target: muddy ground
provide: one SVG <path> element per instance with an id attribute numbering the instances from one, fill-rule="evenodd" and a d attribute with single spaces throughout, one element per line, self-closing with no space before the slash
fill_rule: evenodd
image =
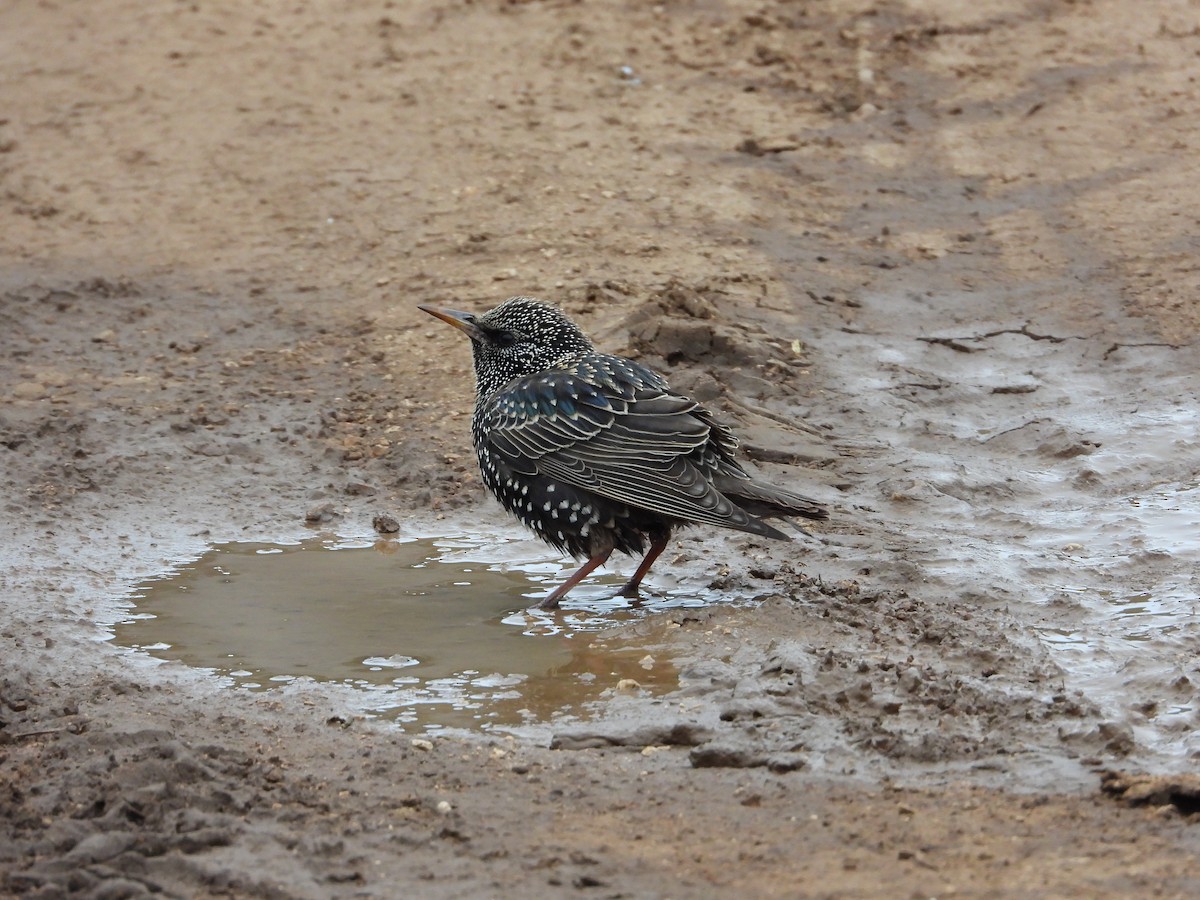
<path id="1" fill-rule="evenodd" d="M 1196 760 L 1196 626 L 1186 602 L 1132 641 L 1097 597 L 1197 598 L 1194 506 L 1197 473 L 1196 374 L 1200 18 L 1185 0 L 619 3 L 8 3 L 0 13 L 0 282 L 4 563 L 0 594 L 0 893 L 33 897 L 234 896 L 1195 896 L 1200 890 L 1195 793 L 1186 780 L 1104 793 L 1101 772 L 1187 774 Z M 677 660 L 681 688 L 663 698 L 616 692 L 591 721 L 413 745 L 411 734 L 357 716 L 328 684 L 247 695 L 177 664 L 161 665 L 105 641 L 131 585 L 220 541 L 290 539 L 314 528 L 362 536 L 381 512 L 417 529 L 481 520 L 508 528 L 481 492 L 466 434 L 472 388 L 465 346 L 414 308 L 420 301 L 483 309 L 516 292 L 561 302 L 606 349 L 639 355 L 735 420 L 760 468 L 831 503 L 831 522 L 790 546 L 694 530 L 668 556 L 678 578 L 762 596 L 754 608 L 667 612 L 606 639 L 657 648 Z"/>

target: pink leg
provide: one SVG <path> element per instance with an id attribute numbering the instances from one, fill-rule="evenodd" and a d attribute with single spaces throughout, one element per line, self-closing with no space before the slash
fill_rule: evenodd
<path id="1" fill-rule="evenodd" d="M 650 547 L 634 574 L 621 590 L 618 596 L 633 598 L 638 596 L 641 582 L 653 564 L 665 549 L 669 540 L 669 533 L 653 540 Z"/>
<path id="2" fill-rule="evenodd" d="M 605 563 L 611 554 L 612 549 L 592 557 L 585 563 L 566 581 L 544 599 L 536 604 L 535 608 L 551 609 L 557 608 L 561 599 L 575 586 L 597 568 Z"/>

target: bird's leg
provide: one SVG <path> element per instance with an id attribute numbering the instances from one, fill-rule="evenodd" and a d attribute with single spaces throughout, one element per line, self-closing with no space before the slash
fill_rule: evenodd
<path id="1" fill-rule="evenodd" d="M 671 536 L 668 532 L 654 537 L 650 547 L 633 575 L 620 591 L 618 596 L 629 598 L 635 598 L 639 596 L 639 589 L 641 582 L 653 564 L 665 549 Z"/>
<path id="2" fill-rule="evenodd" d="M 607 561 L 612 552 L 611 548 L 593 556 L 585 563 L 566 581 L 545 598 L 535 604 L 535 608 L 549 609 L 557 608 L 561 599 L 575 586 L 585 578 L 593 571 Z"/>

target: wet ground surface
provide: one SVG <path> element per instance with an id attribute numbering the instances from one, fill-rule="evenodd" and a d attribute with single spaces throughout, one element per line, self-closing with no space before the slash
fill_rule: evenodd
<path id="1" fill-rule="evenodd" d="M 0 74 L 24 94 L 0 125 L 0 323 L 2 568 L 0 584 L 0 892 L 38 896 L 747 896 L 1000 896 L 1196 896 L 1200 876 L 1194 806 L 1197 556 L 1196 298 L 1194 12 L 1185 2 L 962 5 L 953 2 L 687 5 L 419 4 L 407 7 L 159 7 L 112 0 L 70 10 L 18 5 L 0 12 Z M 448 659 L 423 680 L 525 677 L 439 729 L 371 706 L 370 680 L 392 683 L 430 652 L 404 643 L 405 619 L 426 611 L 387 570 L 404 558 L 365 547 L 375 516 L 392 515 L 461 572 L 502 563 L 452 540 L 466 532 L 517 536 L 482 494 L 469 446 L 470 371 L 465 349 L 415 308 L 418 302 L 482 309 L 518 291 L 560 302 L 606 350 L 635 354 L 732 421 L 756 466 L 832 506 L 830 522 L 788 545 L 699 529 L 681 534 L 654 572 L 663 608 L 626 612 L 601 596 L 633 563 L 620 559 L 561 616 L 522 621 L 521 606 L 568 566 L 534 545 L 524 575 L 468 612 L 422 623 L 448 648 L 459 626 L 475 642 L 571 648 L 569 658 L 519 652 L 521 666 Z M 277 591 L 275 601 L 317 614 L 346 601 L 343 634 L 358 647 L 300 654 L 286 630 L 238 647 L 233 624 L 255 610 L 217 613 L 211 649 L 178 663 L 129 644 L 187 644 L 182 629 L 133 638 L 134 592 L 191 566 L 235 542 L 287 547 L 320 534 L 354 546 L 320 553 L 383 567 L 365 590 Z M 72 66 L 47 65 L 46 47 L 75 47 Z M 513 726 L 481 728 L 475 715 L 511 714 Z M 299 663 L 343 670 L 296 678 Z"/>
<path id="2" fill-rule="evenodd" d="M 1195 460 L 1200 450 L 1195 410 L 1200 383 L 1173 348 L 1124 349 L 1102 335 L 1077 335 L 1051 313 L 1006 303 L 1007 318 L 987 318 L 997 299 L 978 292 L 946 297 L 881 297 L 863 303 L 910 315 L 918 328 L 871 338 L 869 373 L 845 384 L 862 402 L 865 417 L 894 425 L 872 429 L 878 447 L 905 454 L 904 474 L 877 482 L 882 528 L 902 528 L 906 559 L 920 562 L 921 580 L 980 603 L 1020 604 L 1030 627 L 1072 685 L 1136 730 L 1146 750 L 1190 767 L 1196 749 L 1191 732 L 1198 711 L 1189 673 L 1196 640 L 1200 548 L 1192 538 L 1200 521 Z M 828 342 L 846 354 L 863 347 L 861 335 L 829 334 Z M 875 574 L 886 583 L 902 584 L 912 572 L 890 573 L 884 567 Z M 974 323 L 968 328 L 928 325 L 930 314 L 935 321 L 961 318 Z M 1148 384 L 1148 371 L 1162 372 Z"/>

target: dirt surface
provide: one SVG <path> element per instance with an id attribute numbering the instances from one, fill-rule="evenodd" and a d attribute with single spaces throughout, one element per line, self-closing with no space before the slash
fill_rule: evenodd
<path id="1" fill-rule="evenodd" d="M 1196 623 L 1197 378 L 1197 9 L 1185 0 L 619 3 L 96 3 L 7 3 L 0 12 L 0 347 L 4 562 L 0 588 L 0 893 L 33 897 L 236 896 L 1196 896 L 1200 891 L 1200 834 L 1195 823 Z M 607 350 L 637 354 L 735 421 L 760 467 L 831 504 L 834 516 L 809 539 L 782 546 L 696 529 L 675 545 L 677 577 L 762 595 L 754 608 L 673 611 L 606 638 L 659 648 L 680 666 L 680 689 L 662 698 L 616 691 L 591 720 L 419 744 L 387 724 L 354 717 L 334 687 L 314 683 L 252 695 L 108 643 L 131 585 L 224 540 L 293 538 L 311 527 L 364 535 L 380 512 L 426 529 L 468 518 L 508 528 L 481 492 L 467 433 L 471 385 L 466 347 L 415 308 L 420 301 L 483 309 L 517 292 L 561 302 Z M 1134 636 L 1113 624 L 1133 600 L 1151 624 Z"/>

